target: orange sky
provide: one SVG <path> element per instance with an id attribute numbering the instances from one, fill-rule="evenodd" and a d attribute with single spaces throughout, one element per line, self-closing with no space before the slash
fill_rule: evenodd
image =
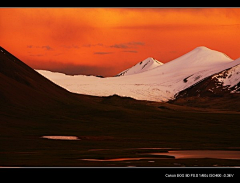
<path id="1" fill-rule="evenodd" d="M 153 57 L 162 62 L 167 62 L 184 54 L 199 46 L 205 46 L 211 49 L 217 50 L 225 53 L 233 59 L 240 57 L 240 8 L 0 8 L 0 45 L 12 53 L 30 66 L 36 69 L 45 69 L 63 72 L 70 74 L 88 74 L 110 76 L 114 75 L 131 66 L 149 57 Z"/>

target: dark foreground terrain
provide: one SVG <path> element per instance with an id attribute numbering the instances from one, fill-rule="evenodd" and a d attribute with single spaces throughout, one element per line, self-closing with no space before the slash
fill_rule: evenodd
<path id="1" fill-rule="evenodd" d="M 141 101 L 117 96 L 103 97 L 95 97 L 73 94 L 54 84 L 39 74 L 2 48 L 0 54 L 0 162 L 0 166 L 26 167 L 70 166 L 89 167 L 109 166 L 107 167 L 130 166 L 164 167 L 193 166 L 240 166 L 240 159 L 227 159 L 205 158 L 179 159 L 175 156 L 161 155 L 157 156 L 149 153 L 167 153 L 171 150 L 224 150 L 240 152 L 240 114 L 239 109 L 235 110 L 185 107 L 172 104 Z M 42 136 L 76 136 L 80 140 L 55 140 L 42 138 Z"/>

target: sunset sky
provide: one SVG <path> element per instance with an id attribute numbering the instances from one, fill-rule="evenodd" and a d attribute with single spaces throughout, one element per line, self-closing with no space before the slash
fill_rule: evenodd
<path id="1" fill-rule="evenodd" d="M 205 46 L 211 49 L 217 50 L 225 53 L 233 59 L 240 58 L 240 8 L 0 8 L 0 45 L 16 56 L 34 69 L 42 69 L 67 73 L 68 74 L 88 74 L 108 76 L 113 76 L 150 56 L 164 63 L 176 58 L 186 53 L 199 46 Z"/>

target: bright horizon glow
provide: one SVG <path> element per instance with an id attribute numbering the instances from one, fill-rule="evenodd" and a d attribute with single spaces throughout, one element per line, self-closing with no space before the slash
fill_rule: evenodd
<path id="1" fill-rule="evenodd" d="M 68 74 L 87 74 L 109 76 L 113 76 L 124 70 L 149 57 L 152 57 L 164 63 L 168 62 L 190 51 L 199 46 L 205 46 L 211 49 L 223 52 L 233 59 L 237 59 L 239 55 L 240 38 L 239 34 L 240 26 L 240 8 L 0 8 L 0 34 L 1 46 L 12 53 L 34 69 L 41 69 L 62 72 Z"/>

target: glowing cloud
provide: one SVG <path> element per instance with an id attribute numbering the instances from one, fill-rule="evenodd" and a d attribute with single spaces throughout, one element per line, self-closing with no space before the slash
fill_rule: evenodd
<path id="1" fill-rule="evenodd" d="M 31 66 L 37 68 L 47 63 L 52 63 L 52 68 L 57 67 L 56 63 L 63 63 L 77 65 L 87 65 L 91 67 L 117 67 L 114 74 L 112 69 L 107 75 L 113 75 L 122 70 L 148 57 L 153 57 L 163 62 L 167 62 L 181 55 L 198 46 L 204 45 L 210 48 L 224 52 L 235 60 L 239 56 L 240 36 L 239 38 L 240 22 L 240 8 L 0 8 L 0 35 L 1 45 Z"/>

